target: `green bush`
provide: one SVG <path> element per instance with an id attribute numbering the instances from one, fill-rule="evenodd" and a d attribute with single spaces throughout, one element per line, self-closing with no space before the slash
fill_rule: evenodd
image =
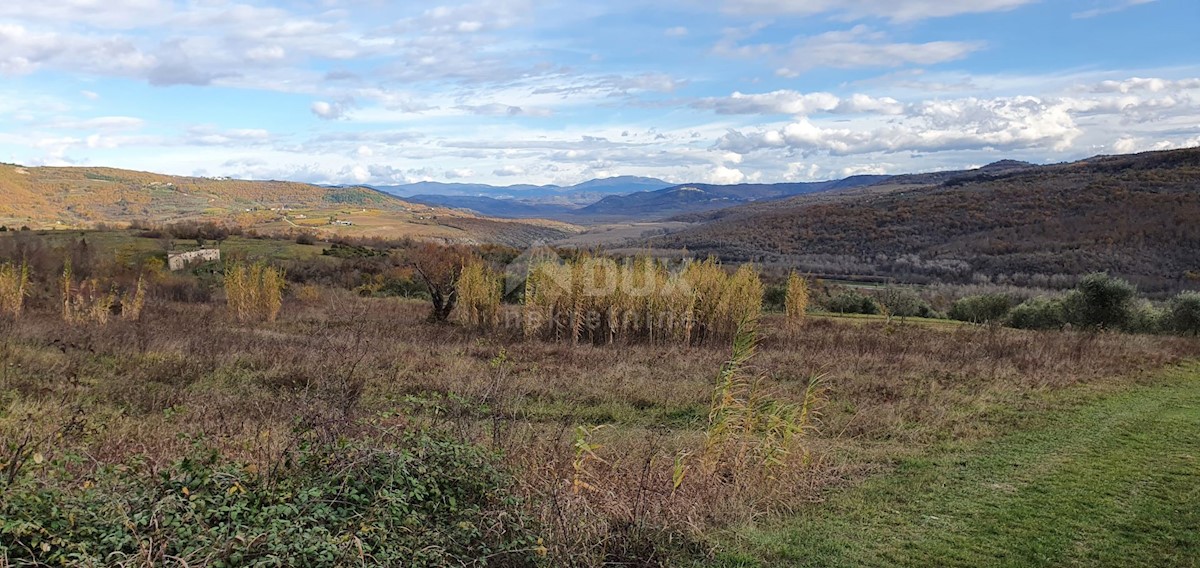
<path id="1" fill-rule="evenodd" d="M 28 473 L 0 492 L 0 555 L 14 564 L 92 565 L 174 563 L 197 566 L 339 566 L 362 565 L 448 566 L 466 565 L 535 566 L 534 543 L 519 514 L 519 504 L 506 490 L 510 481 L 493 464 L 490 456 L 480 449 L 426 436 L 414 436 L 399 445 L 383 447 L 341 446 L 302 451 L 277 475 L 252 474 L 239 464 L 220 464 L 214 454 L 182 460 L 154 476 L 142 472 L 142 467 L 106 469 L 87 481 L 71 477 L 65 467 L 44 467 L 39 474 Z"/>
<path id="2" fill-rule="evenodd" d="M 1182 292 L 1171 301 L 1168 313 L 1166 317 L 1166 324 L 1173 332 L 1195 335 L 1200 335 L 1200 292 Z"/>
<path id="3" fill-rule="evenodd" d="M 909 317 L 927 317 L 932 313 L 932 309 L 920 297 L 914 290 L 910 288 L 889 286 L 878 292 L 876 297 L 878 302 L 893 316 L 902 318 Z"/>
<path id="4" fill-rule="evenodd" d="M 830 312 L 846 314 L 877 314 L 880 312 L 879 307 L 874 299 L 855 290 L 851 289 L 846 289 L 840 293 L 829 298 L 826 303 L 826 309 Z"/>
<path id="5" fill-rule="evenodd" d="M 1136 296 L 1136 289 L 1124 280 L 1113 278 L 1102 272 L 1086 276 L 1082 279 L 1075 290 L 1068 294 L 1065 303 L 1068 321 L 1074 325 L 1088 328 L 1109 329 L 1126 329 L 1130 324 Z"/>
<path id="6" fill-rule="evenodd" d="M 1037 297 L 1026 301 L 1012 309 L 1008 316 L 1008 325 L 1015 328 L 1040 330 L 1061 329 L 1067 322 L 1062 299 L 1056 298 Z"/>
<path id="7" fill-rule="evenodd" d="M 980 324 L 1002 321 L 1008 313 L 1012 306 L 1012 301 L 1009 296 L 1001 294 L 986 294 L 982 295 L 964 297 L 954 302 L 947 314 L 951 319 Z"/>
<path id="8" fill-rule="evenodd" d="M 778 312 L 783 312 L 785 308 L 785 301 L 787 289 L 785 285 L 770 285 L 765 288 L 763 303 L 763 309 L 767 311 Z"/>
<path id="9" fill-rule="evenodd" d="M 1126 322 L 1121 328 L 1132 333 L 1144 333 L 1148 334 L 1159 333 L 1163 330 L 1166 313 L 1147 300 L 1142 299 L 1131 303 Z"/>

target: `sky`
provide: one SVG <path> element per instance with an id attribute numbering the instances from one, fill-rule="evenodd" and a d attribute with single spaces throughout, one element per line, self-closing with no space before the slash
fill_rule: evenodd
<path id="1" fill-rule="evenodd" d="M 1200 145 L 1200 1 L 1194 0 L 561 0 L 426 1 L 312 0 L 289 2 L 209 0 L 8 0 L 0 4 L 0 161 L 30 165 L 108 166 L 183 175 L 389 185 L 419 181 L 562 184 L 620 175 L 654 176 L 670 182 L 766 183 L 975 167 L 1005 158 L 1052 164 L 1097 155 Z"/>

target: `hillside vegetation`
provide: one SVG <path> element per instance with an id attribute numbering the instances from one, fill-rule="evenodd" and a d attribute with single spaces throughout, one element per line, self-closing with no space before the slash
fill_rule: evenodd
<path id="1" fill-rule="evenodd" d="M 656 248 L 679 248 L 731 258 L 795 264 L 814 273 L 849 275 L 879 275 L 916 281 L 989 282 L 1058 287 L 1070 285 L 1076 275 L 1104 270 L 1125 277 L 1148 289 L 1178 289 L 1200 276 L 1200 148 L 1199 148 L 1124 156 L 1100 157 L 1075 163 L 1036 167 L 1018 167 L 999 172 L 980 170 L 926 184 L 926 177 L 887 180 L 884 185 L 837 194 L 806 196 L 679 218 L 698 223 L 691 228 L 647 241 Z"/>
<path id="2" fill-rule="evenodd" d="M 308 230 L 346 235 L 393 238 L 421 237 L 464 242 L 497 242 L 522 246 L 535 240 L 559 238 L 575 231 L 570 225 L 540 221 L 518 222 L 495 220 L 461 211 L 412 203 L 366 187 L 328 187 L 285 181 L 254 181 L 173 176 L 108 168 L 25 167 L 0 164 L 0 221 L 14 227 L 25 225 L 35 228 L 73 228 L 101 223 L 168 222 L 187 220 L 212 220 L 275 231 Z"/>

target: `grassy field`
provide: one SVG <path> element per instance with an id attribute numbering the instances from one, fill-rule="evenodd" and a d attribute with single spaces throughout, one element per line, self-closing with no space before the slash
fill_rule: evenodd
<path id="1" fill-rule="evenodd" d="M 714 566 L 1200 566 L 1200 365 L 1190 364 L 1165 373 L 1160 384 L 1139 387 L 1100 398 L 1080 407 L 1035 418 L 1036 426 L 987 442 L 953 446 L 899 462 L 893 471 L 831 494 L 827 501 L 799 513 L 795 518 L 771 526 L 740 531 L 733 547 L 741 552 L 727 554 Z"/>
<path id="2" fill-rule="evenodd" d="M 1187 564 L 1195 502 L 1197 372 L 1200 344 L 1195 338 L 1072 331 L 1034 332 L 933 321 L 815 315 L 800 323 L 769 313 L 759 322 L 757 351 L 742 366 L 748 409 L 733 451 L 711 452 L 720 372 L 732 355 L 728 337 L 695 344 L 635 337 L 606 344 L 557 342 L 524 333 L 521 306 L 505 305 L 494 328 L 428 322 L 429 302 L 360 295 L 346 288 L 297 282 L 288 286 L 276 321 L 241 321 L 226 308 L 226 292 L 212 271 L 152 275 L 141 316 L 106 321 L 64 321 L 57 282 L 62 271 L 53 246 L 38 251 L 27 310 L 0 319 L 0 519 L 0 566 L 111 550 L 131 566 L 162 565 L 173 555 L 195 565 L 286 557 L 294 565 L 370 564 L 369 554 L 406 555 L 374 535 L 426 526 L 439 541 L 425 566 L 462 565 L 485 549 L 510 555 L 500 566 L 848 565 L 1011 564 L 1111 563 L 1122 547 L 1140 564 Z M 137 278 L 123 263 L 110 263 L 122 250 L 161 251 L 162 243 L 123 231 L 86 234 L 95 255 L 92 275 Z M 292 261 L 319 254 L 323 246 L 234 236 L 221 244 L 227 255 Z M 802 407 L 812 412 L 768 460 L 754 452 L 768 440 L 759 422 Z M 362 503 L 389 503 L 400 491 L 410 500 L 400 514 L 335 509 L 348 483 Z M 177 285 L 188 278 L 208 294 L 179 294 Z M 337 561 L 309 561 L 309 543 Z M 330 259 L 333 265 L 351 268 L 362 259 Z M 292 507 L 299 496 L 313 499 L 311 507 Z M 471 524 L 477 516 L 491 521 L 486 531 Z M 65 231 L 46 238 L 77 239 Z M 295 524 L 304 533 L 278 533 Z"/>

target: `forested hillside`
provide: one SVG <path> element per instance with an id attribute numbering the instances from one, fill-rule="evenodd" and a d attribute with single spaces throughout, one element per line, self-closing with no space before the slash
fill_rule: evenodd
<path id="1" fill-rule="evenodd" d="M 569 224 L 497 220 L 447 208 L 413 203 L 367 187 L 329 187 L 285 181 L 257 181 L 173 176 L 108 168 L 34 167 L 0 164 L 0 223 L 11 227 L 52 228 L 90 227 L 98 223 L 163 222 L 202 220 L 228 223 L 247 228 L 258 227 L 270 231 L 317 231 L 360 236 L 401 237 L 424 237 L 463 242 L 497 242 L 521 247 L 534 241 L 559 238 L 573 231 Z"/>
<path id="2" fill-rule="evenodd" d="M 979 170 L 932 184 L 891 185 L 890 190 L 843 195 L 805 196 L 686 218 L 699 224 L 688 229 L 648 241 L 657 248 L 685 248 L 700 254 L 712 253 L 729 258 L 795 264 L 808 271 L 825 274 L 890 276 L 913 281 L 999 282 L 1041 286 L 1067 286 L 1074 275 L 1104 270 L 1127 277 L 1150 289 L 1175 288 L 1200 277 L 1200 148 L 1121 156 L 1099 157 L 1075 163 L 998 171 Z"/>

